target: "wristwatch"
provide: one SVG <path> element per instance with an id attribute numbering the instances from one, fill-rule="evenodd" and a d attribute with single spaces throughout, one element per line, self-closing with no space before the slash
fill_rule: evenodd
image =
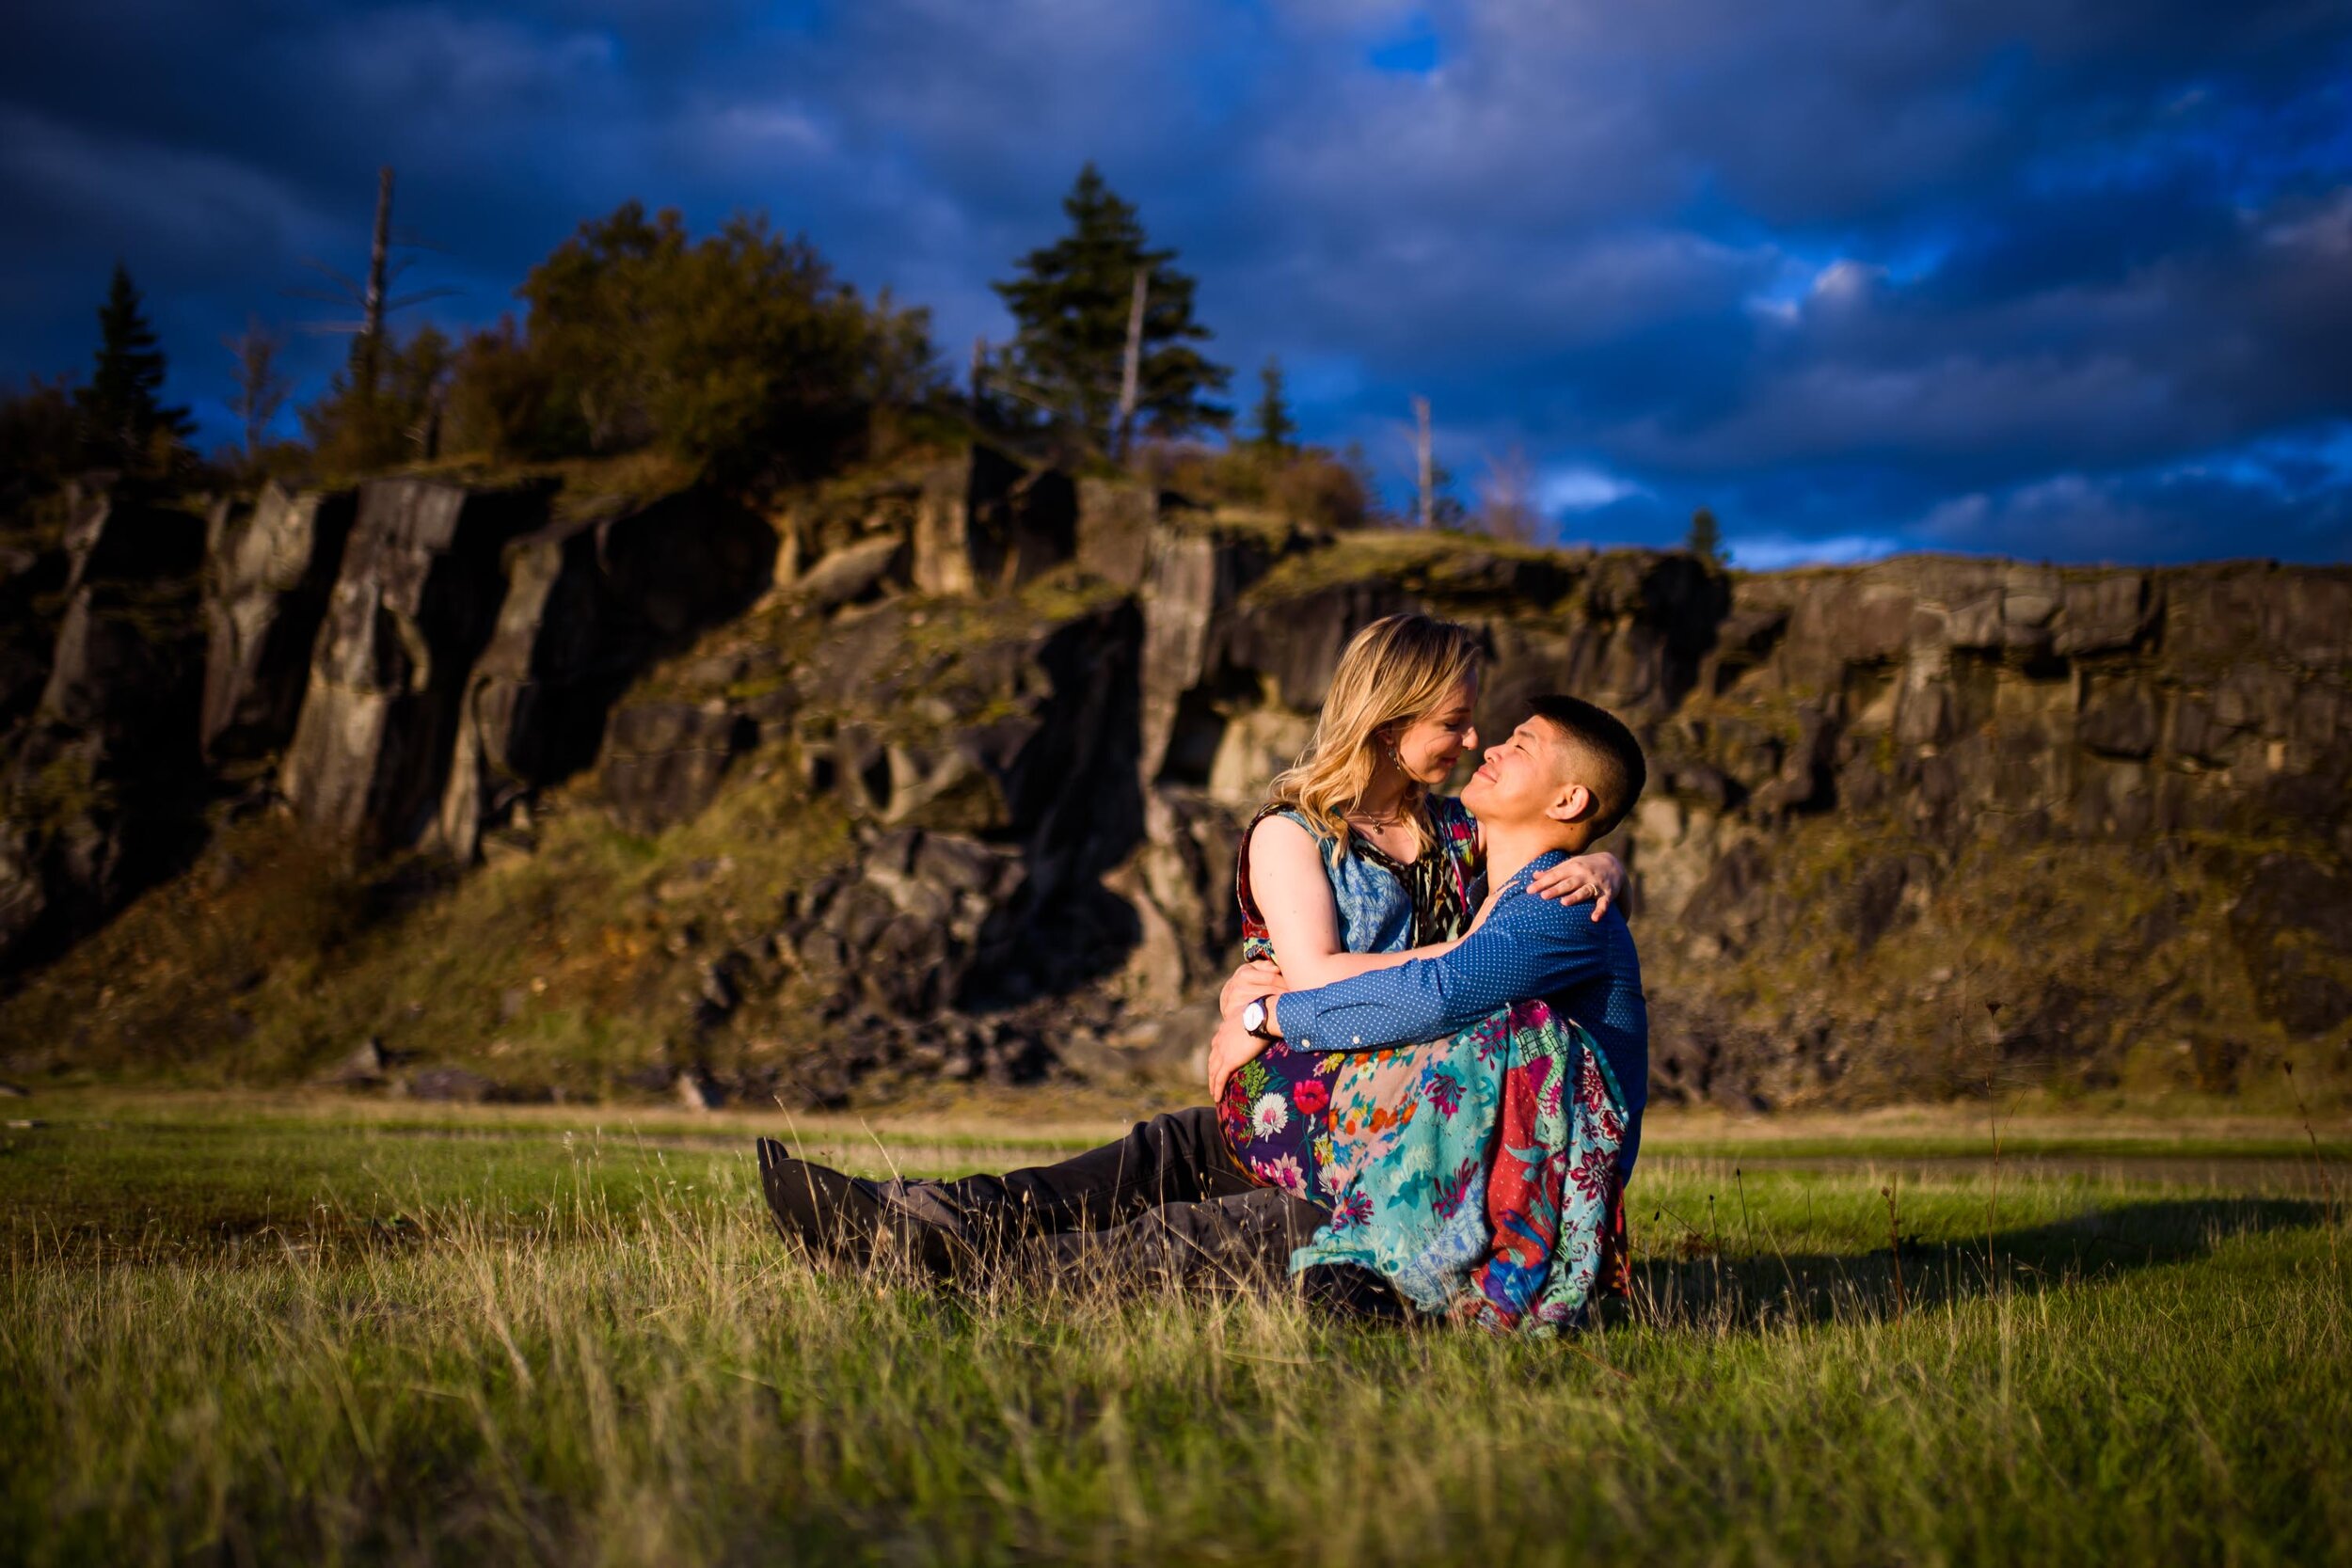
<path id="1" fill-rule="evenodd" d="M 1259 1039 L 1270 1041 L 1279 1037 L 1268 1027 L 1269 1020 L 1268 997 L 1263 995 L 1248 1002 L 1241 1011 L 1241 1021 L 1247 1032 Z"/>

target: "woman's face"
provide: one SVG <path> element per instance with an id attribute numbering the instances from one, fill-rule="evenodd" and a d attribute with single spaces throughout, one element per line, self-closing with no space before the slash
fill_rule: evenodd
<path id="1" fill-rule="evenodd" d="M 1477 736 L 1471 719 L 1479 689 L 1475 678 L 1464 680 L 1450 692 L 1435 710 L 1411 723 L 1395 740 L 1396 757 L 1408 778 L 1432 788 L 1443 783 L 1465 753 L 1477 746 Z"/>

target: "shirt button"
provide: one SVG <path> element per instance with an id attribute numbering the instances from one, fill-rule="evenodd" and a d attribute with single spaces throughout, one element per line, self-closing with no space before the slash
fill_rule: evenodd
<path id="1" fill-rule="evenodd" d="M 1361 1045 L 1361 1039 L 1360 1036 L 1352 1037 L 1352 1043 L 1358 1045 Z"/>
<path id="2" fill-rule="evenodd" d="M 1311 1039 L 1307 1037 L 1302 1037 L 1300 1043 L 1303 1046 L 1311 1046 Z"/>

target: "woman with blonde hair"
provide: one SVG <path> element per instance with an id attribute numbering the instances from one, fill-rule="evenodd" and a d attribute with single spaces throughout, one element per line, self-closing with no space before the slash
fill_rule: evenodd
<path id="1" fill-rule="evenodd" d="M 1471 928 L 1484 857 L 1475 820 L 1455 798 L 1436 792 L 1477 742 L 1473 720 L 1484 651 L 1471 628 L 1422 614 L 1402 612 L 1374 622 L 1357 634 L 1342 656 L 1311 740 L 1295 765 L 1275 776 L 1267 801 L 1244 833 L 1236 866 L 1247 958 L 1277 961 L 1290 989 L 1313 988 L 1449 950 Z M 1415 1068 L 1408 1052 L 1343 1054 L 1296 1051 L 1278 1042 L 1232 1078 L 1218 1100 L 1219 1121 L 1232 1155 L 1254 1179 L 1326 1209 L 1342 1210 L 1356 1141 L 1386 1133 Z M 1623 890 L 1625 870 L 1614 856 L 1578 856 L 1538 875 L 1529 889 L 1548 898 L 1593 899 L 1597 919 Z"/>

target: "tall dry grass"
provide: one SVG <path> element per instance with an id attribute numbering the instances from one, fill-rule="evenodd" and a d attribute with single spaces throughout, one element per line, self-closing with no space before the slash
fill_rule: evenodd
<path id="1" fill-rule="evenodd" d="M 114 1244 L 22 1227 L 0 1294 L 0 1551 L 16 1561 L 524 1560 L 575 1562 L 1152 1560 L 1428 1561 L 2330 1560 L 2352 1537 L 2352 1406 L 2337 1216 L 2312 1202 L 2010 1174 L 1988 1268 L 1986 1188 L 1974 1178 L 1918 1183 L 1904 1194 L 1909 1302 L 1895 1317 L 1878 1170 L 1747 1175 L 1691 1164 L 1640 1188 L 1640 1299 L 1574 1343 L 1545 1345 L 1343 1327 L 1284 1301 L 1019 1293 L 949 1302 L 893 1281 L 817 1275 L 768 1230 L 740 1153 L 619 1155 L 576 1145 L 527 1204 L 402 1180 L 382 1148 L 367 1153 L 379 1199 L 365 1225 L 346 1194 L 221 1245 Z"/>

